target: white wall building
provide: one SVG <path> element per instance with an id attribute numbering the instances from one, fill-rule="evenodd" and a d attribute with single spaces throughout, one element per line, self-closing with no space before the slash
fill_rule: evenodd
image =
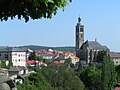
<path id="1" fill-rule="evenodd" d="M 5 47 L 0 47 L 0 60 L 12 60 L 13 64 L 13 66 L 22 66 L 26 67 L 26 60 L 28 60 L 28 57 L 30 53 L 29 51 L 31 51 L 29 49 L 16 47 L 10 47 L 6 46 L 8 47 L 3 46 Z"/>
<path id="2" fill-rule="evenodd" d="M 12 52 L 12 58 L 13 66 L 26 66 L 26 60 L 27 60 L 26 56 L 26 52 Z"/>

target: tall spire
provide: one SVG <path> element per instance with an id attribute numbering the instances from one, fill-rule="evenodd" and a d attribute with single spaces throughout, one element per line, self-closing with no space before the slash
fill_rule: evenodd
<path id="1" fill-rule="evenodd" d="M 81 47 L 84 42 L 84 25 L 81 24 L 81 19 L 79 15 L 78 20 L 78 22 L 76 26 L 76 55 L 78 56 L 80 51 L 79 51 Z"/>

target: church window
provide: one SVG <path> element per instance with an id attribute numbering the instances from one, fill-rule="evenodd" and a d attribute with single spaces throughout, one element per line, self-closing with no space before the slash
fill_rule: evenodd
<path id="1" fill-rule="evenodd" d="M 80 32 L 83 32 L 83 28 L 80 28 Z"/>

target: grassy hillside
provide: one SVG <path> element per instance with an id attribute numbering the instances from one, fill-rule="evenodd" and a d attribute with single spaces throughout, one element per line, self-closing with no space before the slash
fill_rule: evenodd
<path id="1" fill-rule="evenodd" d="M 45 50 L 51 49 L 65 52 L 68 51 L 74 52 L 75 51 L 75 47 L 67 46 L 69 47 L 65 46 L 67 47 L 49 47 L 43 46 L 31 45 L 27 45 L 25 46 L 21 46 L 19 47 L 29 48 L 33 50 L 34 50 L 47 49 Z"/>

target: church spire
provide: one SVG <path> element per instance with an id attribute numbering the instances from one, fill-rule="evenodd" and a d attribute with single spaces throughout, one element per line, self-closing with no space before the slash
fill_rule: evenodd
<path id="1" fill-rule="evenodd" d="M 79 51 L 81 47 L 84 42 L 84 25 L 81 24 L 81 19 L 79 15 L 78 20 L 78 22 L 76 26 L 76 54 L 78 57 Z"/>
<path id="2" fill-rule="evenodd" d="M 80 15 L 78 18 L 78 23 L 82 22 L 81 21 Z"/>

